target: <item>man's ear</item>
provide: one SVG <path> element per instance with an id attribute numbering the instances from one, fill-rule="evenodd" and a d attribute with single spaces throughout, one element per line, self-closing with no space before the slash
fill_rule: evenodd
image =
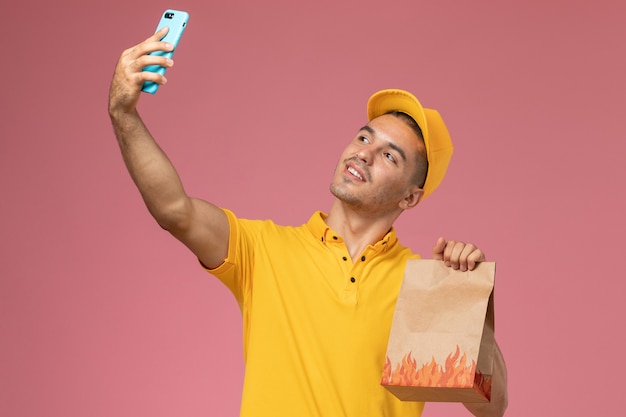
<path id="1" fill-rule="evenodd" d="M 418 204 L 422 197 L 424 193 L 423 189 L 417 187 L 413 187 L 409 192 L 405 198 L 400 202 L 400 207 L 404 210 L 410 209 L 414 207 Z"/>

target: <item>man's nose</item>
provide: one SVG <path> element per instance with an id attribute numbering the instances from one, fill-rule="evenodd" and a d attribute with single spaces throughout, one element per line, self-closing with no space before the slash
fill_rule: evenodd
<path id="1" fill-rule="evenodd" d="M 370 153 L 366 150 L 362 150 L 364 149 L 357 151 L 356 155 L 355 156 L 360 160 L 367 164 L 369 164 L 370 163 L 372 158 L 371 157 Z"/>

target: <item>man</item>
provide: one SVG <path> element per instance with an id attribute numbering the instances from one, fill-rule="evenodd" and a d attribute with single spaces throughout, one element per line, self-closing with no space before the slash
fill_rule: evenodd
<path id="1" fill-rule="evenodd" d="M 240 219 L 233 213 L 186 194 L 174 167 L 158 146 L 141 120 L 136 108 L 142 84 L 147 81 L 165 84 L 165 76 L 140 70 L 149 65 L 173 66 L 172 60 L 147 55 L 154 50 L 171 50 L 173 46 L 159 41 L 166 32 L 166 28 L 123 52 L 116 67 L 110 90 L 109 112 L 125 163 L 150 212 L 160 225 L 188 247 L 206 269 L 221 280 L 235 295 L 243 314 L 246 371 L 240 416 L 420 416 L 424 403 L 400 401 L 380 385 L 392 315 L 407 259 L 417 257 L 399 243 L 392 225 L 403 211 L 413 208 L 436 188 L 444 176 L 453 148 L 444 124 L 436 111 L 423 109 L 415 97 L 401 90 L 386 90 L 373 95 L 368 105 L 369 121 L 347 146 L 341 156 L 330 187 L 335 199 L 328 213 L 317 212 L 301 227 L 282 227 L 271 222 Z M 433 248 L 433 257 L 456 269 L 472 269 L 486 257 L 474 245 L 440 239 Z M 502 416 L 507 404 L 505 365 L 498 349 L 493 380 L 492 401 L 488 404 L 465 404 L 476 416 Z"/>

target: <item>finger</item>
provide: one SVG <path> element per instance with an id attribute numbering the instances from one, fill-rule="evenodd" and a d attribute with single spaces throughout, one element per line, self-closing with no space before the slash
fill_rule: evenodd
<path id="1" fill-rule="evenodd" d="M 469 243 L 464 245 L 460 254 L 459 259 L 459 269 L 463 271 L 467 271 L 468 267 L 468 258 L 476 249 L 476 248 L 473 244 Z"/>
<path id="2" fill-rule="evenodd" d="M 172 43 L 162 41 L 169 29 L 168 27 L 164 27 L 148 38 L 136 45 L 126 50 L 123 55 L 125 57 L 132 60 L 136 59 L 144 55 L 157 51 L 171 51 L 175 48 Z"/>
<path id="3" fill-rule="evenodd" d="M 434 246 L 432 251 L 433 259 L 438 260 L 443 260 L 443 253 L 446 245 L 446 241 L 443 237 L 439 237 L 439 238 Z"/>
<path id="4" fill-rule="evenodd" d="M 463 249 L 465 245 L 463 242 L 449 241 L 447 245 L 446 244 L 446 249 L 444 253 L 444 262 L 449 266 L 456 270 L 460 269 L 460 260 Z"/>
<path id="5" fill-rule="evenodd" d="M 148 38 L 140 44 L 144 45 L 149 48 L 158 48 L 156 49 L 149 49 L 148 52 L 152 52 L 156 50 L 160 50 L 169 51 L 173 50 L 173 46 L 171 43 L 162 41 L 168 32 L 170 28 L 166 26 L 157 31 L 156 33 Z"/>
<path id="6" fill-rule="evenodd" d="M 144 42 L 150 42 L 159 41 L 163 39 L 168 32 L 169 31 L 169 27 L 165 26 L 157 31 L 152 35 L 150 37 L 146 38 Z"/>
<path id="7" fill-rule="evenodd" d="M 138 74 L 135 79 L 135 82 L 139 88 L 143 87 L 144 82 L 153 82 L 160 85 L 163 85 L 167 83 L 166 77 L 160 74 L 153 72 L 145 71 Z"/>
<path id="8" fill-rule="evenodd" d="M 170 68 L 174 65 L 174 61 L 170 58 L 165 57 L 156 55 L 144 55 L 132 61 L 129 66 L 132 72 L 136 72 L 141 71 L 145 68 L 149 66 L 161 66 L 166 68 Z"/>
<path id="9" fill-rule="evenodd" d="M 485 256 L 483 252 L 479 249 L 475 249 L 469 256 L 468 254 L 467 261 L 468 269 L 470 270 L 474 270 L 477 264 L 485 261 Z"/>
<path id="10" fill-rule="evenodd" d="M 135 59 L 159 51 L 167 52 L 171 52 L 174 48 L 173 44 L 168 42 L 156 41 L 154 42 L 148 42 L 137 45 L 138 46 L 131 51 L 130 59 Z M 158 56 L 159 54 L 153 54 Z"/>

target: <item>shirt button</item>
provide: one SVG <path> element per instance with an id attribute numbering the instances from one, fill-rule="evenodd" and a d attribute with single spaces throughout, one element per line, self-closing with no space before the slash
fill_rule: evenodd
<path id="1" fill-rule="evenodd" d="M 353 284 L 356 280 L 354 277 L 351 277 L 350 280 Z"/>
<path id="2" fill-rule="evenodd" d="M 363 255 L 361 258 L 361 262 L 362 260 L 364 262 L 366 259 L 365 255 L 364 257 Z"/>
<path id="3" fill-rule="evenodd" d="M 334 241 L 335 240 L 338 240 L 338 237 L 337 236 L 333 236 Z"/>
<path id="4" fill-rule="evenodd" d="M 345 261 L 347 261 L 348 258 L 344 256 L 342 259 Z"/>

